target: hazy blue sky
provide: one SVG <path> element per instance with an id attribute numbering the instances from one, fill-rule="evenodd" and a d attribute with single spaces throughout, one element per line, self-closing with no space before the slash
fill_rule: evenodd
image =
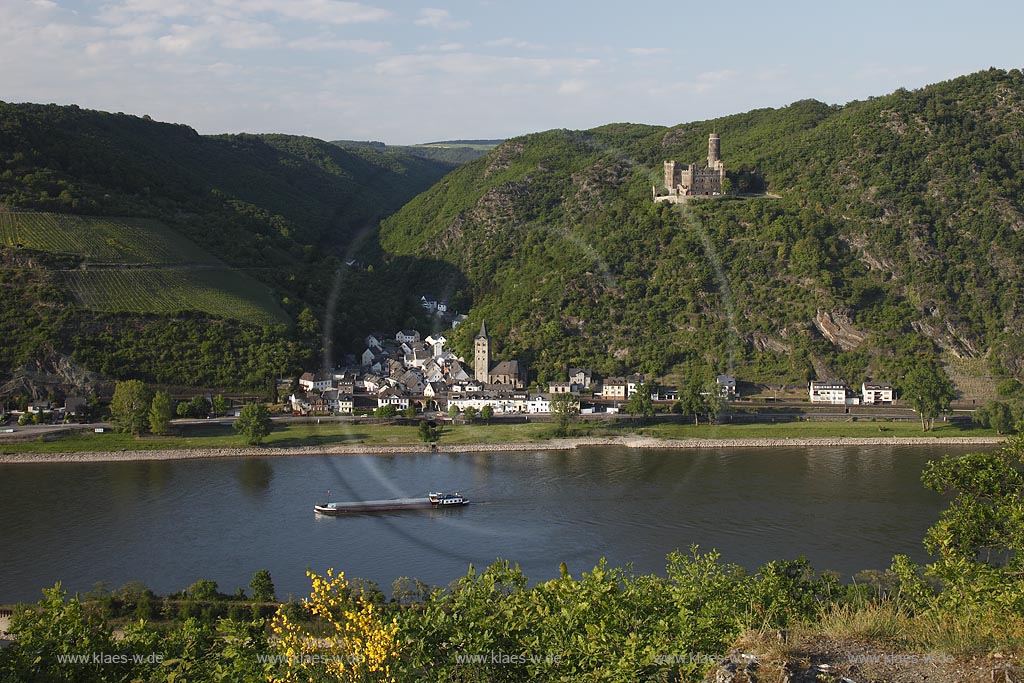
<path id="1" fill-rule="evenodd" d="M 1024 2 L 745 2 L 580 2 L 569 0 L 448 0 L 360 2 L 333 0 L 116 0 L 102 1 L 0 0 L 0 100 L 62 103 L 137 114 L 190 125 L 203 133 L 248 131 L 305 134 L 327 139 L 375 139 L 397 144 L 456 138 L 495 138 L 554 128 L 585 128 L 616 121 L 673 124 L 813 98 L 834 104 L 884 94 L 900 87 L 914 88 L 988 67 L 1020 68 Z"/>

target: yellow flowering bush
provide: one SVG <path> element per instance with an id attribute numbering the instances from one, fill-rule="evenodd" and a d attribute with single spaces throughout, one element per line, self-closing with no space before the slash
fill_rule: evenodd
<path id="1" fill-rule="evenodd" d="M 297 623 L 288 617 L 282 604 L 271 621 L 272 635 L 270 642 L 271 650 L 278 655 L 278 664 L 268 679 L 274 683 L 286 683 L 329 680 L 333 681 L 394 683 L 392 665 L 398 656 L 398 625 L 394 620 L 386 621 L 380 608 L 360 594 L 351 591 L 342 571 L 335 576 L 333 569 L 328 569 L 325 576 L 306 571 L 312 582 L 311 596 L 302 603 L 309 622 Z"/>

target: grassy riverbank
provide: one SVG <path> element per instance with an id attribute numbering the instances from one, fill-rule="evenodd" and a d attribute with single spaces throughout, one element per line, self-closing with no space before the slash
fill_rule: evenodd
<path id="1" fill-rule="evenodd" d="M 843 422 L 796 422 L 792 423 L 725 425 L 659 424 L 644 426 L 620 422 L 575 424 L 570 430 L 569 437 L 622 437 L 637 436 L 668 440 L 705 439 L 737 440 L 911 438 L 945 439 L 971 437 L 992 438 L 998 436 L 992 429 L 964 428 L 951 424 L 940 424 L 931 432 L 922 432 L 917 423 Z M 16 442 L 0 440 L 0 454 L 33 453 L 73 453 L 111 451 L 178 450 L 245 448 L 245 443 L 228 425 L 181 425 L 174 436 L 137 438 L 130 435 L 111 432 L 97 434 L 90 431 L 78 431 L 31 441 Z M 416 426 L 326 422 L 322 424 L 296 423 L 278 424 L 264 443 L 267 448 L 283 448 L 422 446 Z M 483 424 L 448 426 L 444 428 L 439 446 L 458 445 L 544 442 L 555 435 L 552 423 L 528 423 L 524 424 Z"/>

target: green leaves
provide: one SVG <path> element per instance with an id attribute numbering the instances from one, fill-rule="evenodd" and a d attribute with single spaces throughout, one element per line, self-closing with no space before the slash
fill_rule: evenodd
<path id="1" fill-rule="evenodd" d="M 233 424 L 233 429 L 244 437 L 249 445 L 258 445 L 272 431 L 272 424 L 269 411 L 265 403 L 250 403 L 243 407 L 238 418 Z"/>

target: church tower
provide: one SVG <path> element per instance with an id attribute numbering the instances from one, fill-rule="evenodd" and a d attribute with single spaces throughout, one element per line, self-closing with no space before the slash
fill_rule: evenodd
<path id="1" fill-rule="evenodd" d="M 487 384 L 489 378 L 490 362 L 490 357 L 489 340 L 486 329 L 485 322 L 482 322 L 480 330 L 474 341 L 474 380 Z"/>

